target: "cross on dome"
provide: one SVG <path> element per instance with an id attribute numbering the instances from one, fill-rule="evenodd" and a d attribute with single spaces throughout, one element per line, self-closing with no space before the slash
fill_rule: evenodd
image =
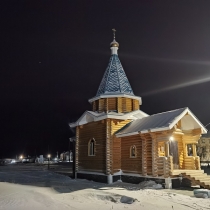
<path id="1" fill-rule="evenodd" d="M 113 40 L 110 44 L 112 52 L 112 54 L 117 54 L 117 51 L 119 47 L 119 43 L 117 42 L 116 42 L 115 38 L 115 34 L 116 30 L 114 29 L 112 29 L 113 33 Z"/>

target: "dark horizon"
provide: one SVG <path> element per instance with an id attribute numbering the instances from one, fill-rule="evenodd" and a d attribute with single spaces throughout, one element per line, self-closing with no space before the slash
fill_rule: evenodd
<path id="1" fill-rule="evenodd" d="M 1 136 L 0 157 L 14 157 L 22 154 L 31 155 L 45 155 L 49 152 L 55 156 L 57 151 L 60 153 L 69 149 L 69 138 L 74 135 L 67 124 L 75 121 L 87 110 L 92 110 L 88 100 L 95 96 L 110 57 L 110 49 L 109 45 L 113 38 L 111 29 L 116 28 L 116 39 L 120 45 L 118 53 L 121 62 L 135 95 L 142 97 L 143 104 L 140 109 L 149 114 L 154 114 L 184 107 L 188 107 L 205 126 L 210 122 L 209 110 L 210 102 L 209 92 L 210 88 L 210 24 L 209 1 L 178 1 L 174 2 L 162 1 L 135 1 L 131 3 L 127 1 L 108 1 L 104 2 L 92 1 L 44 1 L 16 1 L 0 1 L 2 53 L 0 77 L 1 113 L 1 126 L 0 130 Z"/>

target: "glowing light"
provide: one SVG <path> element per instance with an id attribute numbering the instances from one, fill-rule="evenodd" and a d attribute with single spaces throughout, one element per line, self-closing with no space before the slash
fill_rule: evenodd
<path id="1" fill-rule="evenodd" d="M 122 56 L 129 57 L 132 59 L 135 59 L 148 60 L 160 62 L 177 63 L 192 65 L 205 66 L 210 66 L 210 61 L 189 60 L 181 59 L 162 58 L 158 57 L 149 57 L 138 55 L 126 54 L 124 53 L 120 55 Z M 210 81 L 210 75 L 203 75 L 203 76 L 194 80 L 188 81 L 181 83 L 154 90 L 142 93 L 141 95 L 144 96 L 152 95 L 157 93 L 164 92 L 168 91 L 185 87 L 199 84 L 203 83 L 208 82 Z M 198 69 L 199 71 L 199 68 Z"/>
<path id="2" fill-rule="evenodd" d="M 171 141 L 175 140 L 173 139 L 175 138 L 171 136 L 169 139 Z"/>
<path id="3" fill-rule="evenodd" d="M 23 158 L 22 154 L 19 158 L 22 159 L 23 159 Z"/>
<path id="4" fill-rule="evenodd" d="M 183 83 L 182 83 L 175 85 L 167 87 L 152 91 L 147 92 L 142 94 L 142 95 L 146 96 L 147 95 L 152 95 L 157 93 L 162 92 L 168 91 L 181 88 L 194 85 L 203 83 L 208 82 L 210 81 L 210 77 L 207 77 L 199 79 L 191 81 L 190 81 Z"/>
<path id="5" fill-rule="evenodd" d="M 50 158 L 51 156 L 52 155 L 48 154 L 47 157 Z"/>

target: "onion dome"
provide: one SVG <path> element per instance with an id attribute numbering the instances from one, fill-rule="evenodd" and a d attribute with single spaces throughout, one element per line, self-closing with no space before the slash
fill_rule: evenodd
<path id="1" fill-rule="evenodd" d="M 119 47 L 119 43 L 118 42 L 117 43 L 115 39 L 110 43 L 110 47 Z"/>

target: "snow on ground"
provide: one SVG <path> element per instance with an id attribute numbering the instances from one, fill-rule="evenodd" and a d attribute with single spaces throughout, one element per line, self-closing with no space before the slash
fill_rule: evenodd
<path id="1" fill-rule="evenodd" d="M 167 190 L 163 189 L 159 190 L 149 189 L 141 189 L 142 185 L 135 185 L 126 183 L 118 182 L 110 185 L 83 180 L 78 179 L 74 180 L 66 176 L 58 174 L 47 170 L 43 167 L 31 166 L 21 166 L 15 165 L 13 166 L 0 166 L 0 210 L 35 210 L 39 209 L 43 210 L 47 209 L 56 210 L 81 210 L 85 209 L 98 210 L 110 210 L 114 209 L 118 210 L 127 209 L 137 210 L 142 209 L 152 210 L 154 209 L 169 210 L 200 209 L 198 210 L 210 209 L 210 199 L 202 199 L 193 197 L 193 191 L 173 190 Z M 124 204 L 119 202 L 122 195 L 132 197 L 137 200 L 132 204 Z"/>

